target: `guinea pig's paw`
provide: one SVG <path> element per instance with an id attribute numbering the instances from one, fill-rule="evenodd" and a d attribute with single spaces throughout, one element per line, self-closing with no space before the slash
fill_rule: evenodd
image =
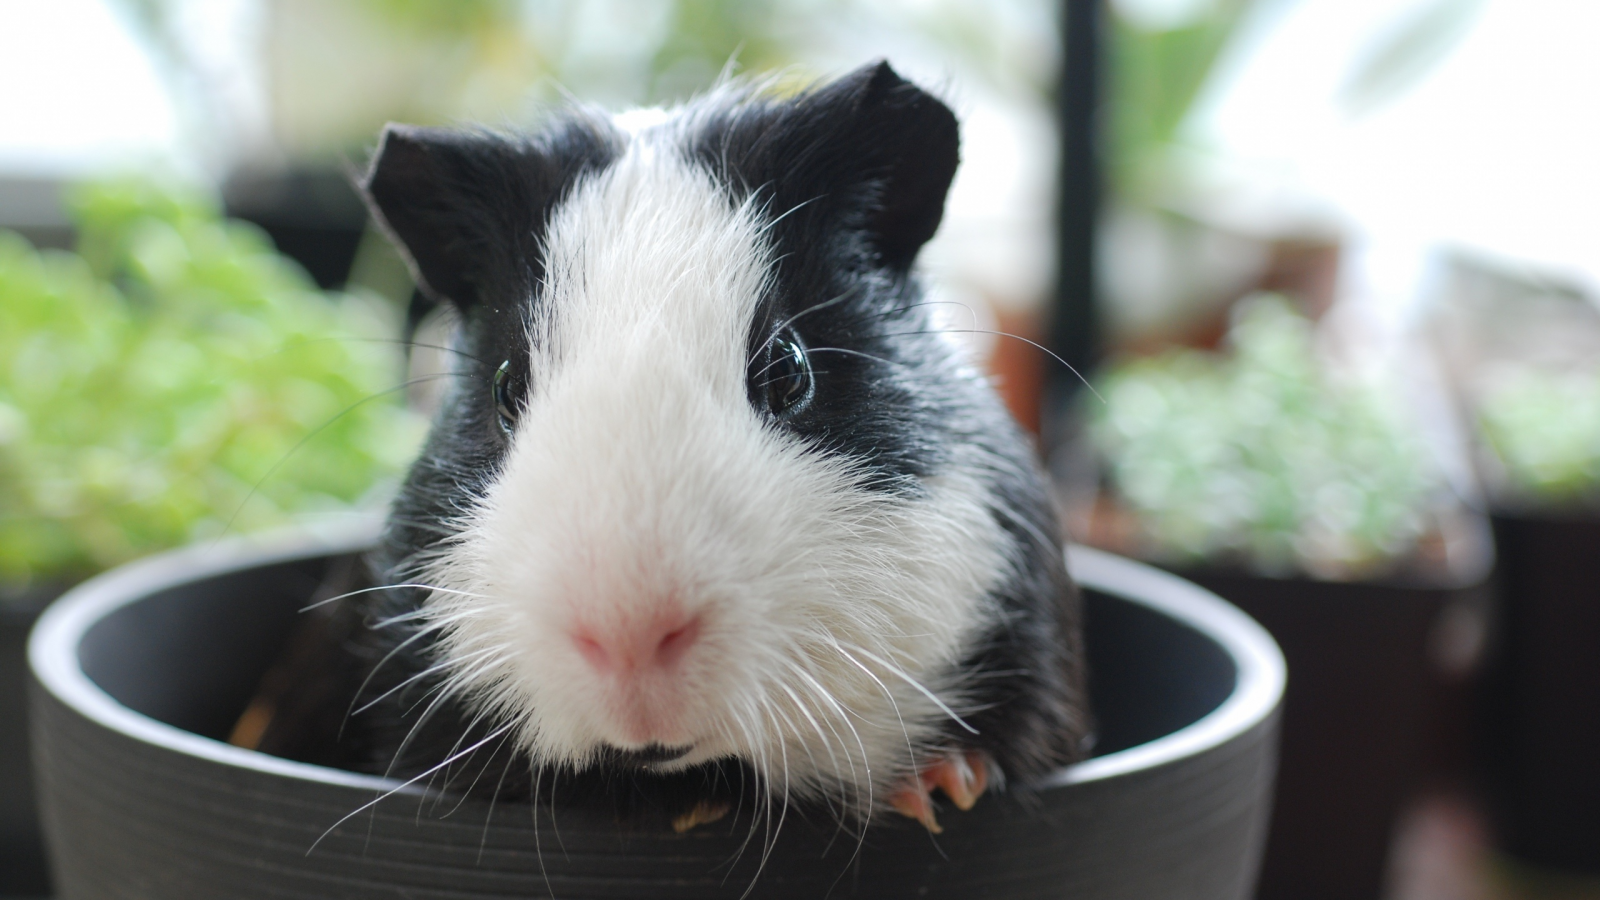
<path id="1" fill-rule="evenodd" d="M 943 832 L 936 819 L 930 792 L 937 786 L 962 811 L 970 810 L 986 788 L 989 762 L 987 755 L 980 750 L 950 751 L 928 761 L 891 794 L 888 802 L 898 812 L 921 823 L 931 832 L 937 834 Z"/>

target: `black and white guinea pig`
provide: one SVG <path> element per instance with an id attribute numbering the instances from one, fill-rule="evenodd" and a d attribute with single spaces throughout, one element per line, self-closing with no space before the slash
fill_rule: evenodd
<path id="1" fill-rule="evenodd" d="M 1029 445 L 983 376 L 939 327 L 911 269 L 920 247 L 935 233 L 958 158 L 958 123 L 948 108 L 880 62 L 798 95 L 729 84 L 681 107 L 611 116 L 577 107 L 526 135 L 390 126 L 363 184 L 373 210 L 412 264 L 420 289 L 455 312 L 457 369 L 427 444 L 394 506 L 377 565 L 392 588 L 362 599 L 369 684 L 352 726 L 366 729 L 373 766 L 407 777 L 450 771 L 458 788 L 530 796 L 543 772 L 628 774 L 629 791 L 652 781 L 685 810 L 680 828 L 717 817 L 753 777 L 766 797 L 823 801 L 862 817 L 892 807 L 935 828 L 932 788 L 967 808 L 989 783 L 1024 784 L 1082 756 L 1088 724 L 1076 594 L 1064 568 L 1059 531 Z"/>

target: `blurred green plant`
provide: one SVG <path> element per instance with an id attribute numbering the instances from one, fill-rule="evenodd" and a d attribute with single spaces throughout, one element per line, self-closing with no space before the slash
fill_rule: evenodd
<path id="1" fill-rule="evenodd" d="M 1504 468 L 1504 500 L 1548 506 L 1560 506 L 1593 500 L 1600 485 L 1600 372 L 1553 371 L 1527 364 L 1504 371 L 1480 396 L 1477 413 L 1480 430 Z"/>
<path id="2" fill-rule="evenodd" d="M 0 232 L 0 585 L 20 586 L 36 579 L 71 579 L 149 552 L 206 536 L 276 525 L 293 514 L 344 509 L 373 495 L 376 486 L 398 474 L 420 441 L 421 426 L 399 401 L 402 361 L 390 310 L 374 298 L 322 293 L 253 226 L 223 219 L 206 199 L 127 180 L 83 189 L 72 200 L 80 238 L 79 252 L 37 251 L 14 233 Z"/>
<path id="3" fill-rule="evenodd" d="M 367 8 L 377 16 L 424 31 L 452 35 L 471 34 L 482 30 L 514 25 L 522 5 L 521 0 L 411 0 L 358 0 L 359 4 Z M 148 6 L 162 2 L 162 0 L 122 0 L 137 5 Z"/>
<path id="4" fill-rule="evenodd" d="M 1425 531 L 1441 485 L 1419 440 L 1407 429 L 1391 395 L 1370 384 L 1334 378 L 1315 353 L 1311 324 L 1276 295 L 1257 295 L 1240 302 L 1228 339 L 1231 356 L 1180 349 L 1113 367 L 1100 389 L 1107 402 L 1093 405 L 1092 437 L 1109 465 L 1110 483 L 1136 519 L 1143 552 L 1158 560 L 1186 564 L 1240 565 L 1265 574 L 1280 575 L 1301 571 L 1323 578 L 1356 578 L 1380 572 L 1405 558 Z"/>
<path id="5" fill-rule="evenodd" d="M 796 63 L 796 41 L 853 0 L 584 0 L 266 0 L 260 11 L 262 63 L 275 139 L 294 158 L 336 159 L 367 143 L 386 120 L 446 125 L 463 119 L 515 121 L 527 115 L 530 101 L 559 102 L 569 90 L 590 101 L 619 106 L 673 102 L 709 86 L 732 60 L 744 71 L 771 71 Z M 229 98 L 213 96 L 188 21 L 194 17 L 189 0 L 115 0 L 153 52 L 196 128 L 202 130 L 224 113 Z"/>
<path id="6" fill-rule="evenodd" d="M 1171 187 L 1166 169 L 1172 152 L 1179 143 L 1179 132 L 1220 56 L 1256 0 L 1217 0 L 1209 3 L 1191 3 L 1192 12 L 1176 21 L 1142 20 L 1125 4 L 1111 3 L 1109 21 L 1109 72 L 1110 80 L 1107 175 L 1115 194 L 1123 199 L 1152 205 Z"/>
<path id="7" fill-rule="evenodd" d="M 927 59 L 947 60 L 1005 93 L 1043 103 L 1055 86 L 1053 4 L 1036 0 L 264 0 L 249 21 L 257 31 L 268 121 L 258 123 L 243 113 L 240 140 L 259 140 L 258 125 L 267 125 L 278 150 L 297 160 L 337 160 L 353 154 L 388 120 L 440 125 L 466 121 L 510 123 L 526 120 L 537 104 L 561 102 L 571 95 L 608 107 L 676 103 L 710 86 L 731 63 L 734 72 L 783 73 L 794 82 L 807 82 L 875 52 L 896 55 L 918 45 Z M 155 57 L 198 142 L 205 139 L 238 103 L 225 81 L 207 74 L 206 29 L 197 27 L 194 0 L 113 0 Z"/>

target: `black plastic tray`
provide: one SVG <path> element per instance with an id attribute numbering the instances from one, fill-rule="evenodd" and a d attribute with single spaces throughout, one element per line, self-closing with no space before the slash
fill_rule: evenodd
<path id="1" fill-rule="evenodd" d="M 1600 515 L 1590 513 L 1566 515 L 1498 514 L 1492 520 L 1498 547 L 1500 600 L 1496 636 L 1485 681 L 1484 718 L 1492 828 L 1500 849 L 1525 862 L 1593 877 L 1600 874 Z"/>
<path id="2" fill-rule="evenodd" d="M 1426 746 L 1434 722 L 1440 682 L 1432 656 L 1433 633 L 1442 612 L 1452 604 L 1481 602 L 1490 585 L 1480 576 L 1455 585 L 1317 581 L 1305 578 L 1271 578 L 1219 571 L 1180 570 L 1182 574 L 1241 608 L 1264 626 L 1281 646 L 1291 673 L 1284 703 L 1277 795 L 1257 899 L 1262 900 L 1377 900 L 1383 895 L 1393 834 L 1402 806 L 1422 775 Z"/>

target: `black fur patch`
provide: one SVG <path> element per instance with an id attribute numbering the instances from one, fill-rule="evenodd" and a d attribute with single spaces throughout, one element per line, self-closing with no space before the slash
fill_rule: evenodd
<path id="1" fill-rule="evenodd" d="M 941 339 L 924 332 L 920 291 L 908 271 L 918 249 L 936 230 L 958 158 L 957 121 L 947 108 L 879 63 L 791 101 L 754 99 L 707 115 L 693 140 L 696 156 L 741 198 L 753 193 L 766 204 L 779 275 L 751 339 L 753 352 L 780 326 L 792 324 L 810 347 L 818 374 L 817 401 L 787 426 L 827 451 L 842 453 L 881 473 L 883 487 L 912 491 L 949 461 L 949 448 L 963 444 L 985 447 L 996 520 L 1016 544 L 1016 571 L 998 596 L 1004 614 L 962 665 L 973 677 L 973 710 L 964 718 L 981 733 L 975 737 L 950 724 L 951 741 L 987 749 L 1010 778 L 1027 782 L 1082 754 L 1088 727 L 1075 589 L 1065 571 L 1057 522 L 1026 439 L 990 392 L 950 369 Z"/>
<path id="2" fill-rule="evenodd" d="M 455 378 L 423 452 L 391 513 L 386 571 L 404 570 L 413 554 L 436 545 L 447 520 L 483 491 L 507 449 L 491 389 L 500 364 L 510 362 L 510 382 L 527 389 L 529 323 L 538 312 L 545 266 L 539 249 L 551 215 L 581 176 L 609 166 L 620 150 L 619 137 L 606 120 L 579 113 L 557 120 L 538 135 L 524 137 L 401 126 L 387 128 L 363 187 L 374 212 L 411 262 L 420 287 L 437 302 L 450 302 L 461 320 L 455 355 Z"/>
<path id="3" fill-rule="evenodd" d="M 781 327 L 793 326 L 810 350 L 817 383 L 816 402 L 784 424 L 822 450 L 847 456 L 876 474 L 875 484 L 887 490 L 918 490 L 919 480 L 945 463 L 941 395 L 952 372 L 928 364 L 944 357 L 938 338 L 926 332 L 922 297 L 908 270 L 919 248 L 936 231 L 958 159 L 958 124 L 948 108 L 879 63 L 797 98 L 782 100 L 754 96 L 699 114 L 689 141 L 693 156 L 725 185 L 736 202 L 754 195 L 765 207 L 777 268 L 773 294 L 765 299 L 749 340 L 753 358 Z"/>

